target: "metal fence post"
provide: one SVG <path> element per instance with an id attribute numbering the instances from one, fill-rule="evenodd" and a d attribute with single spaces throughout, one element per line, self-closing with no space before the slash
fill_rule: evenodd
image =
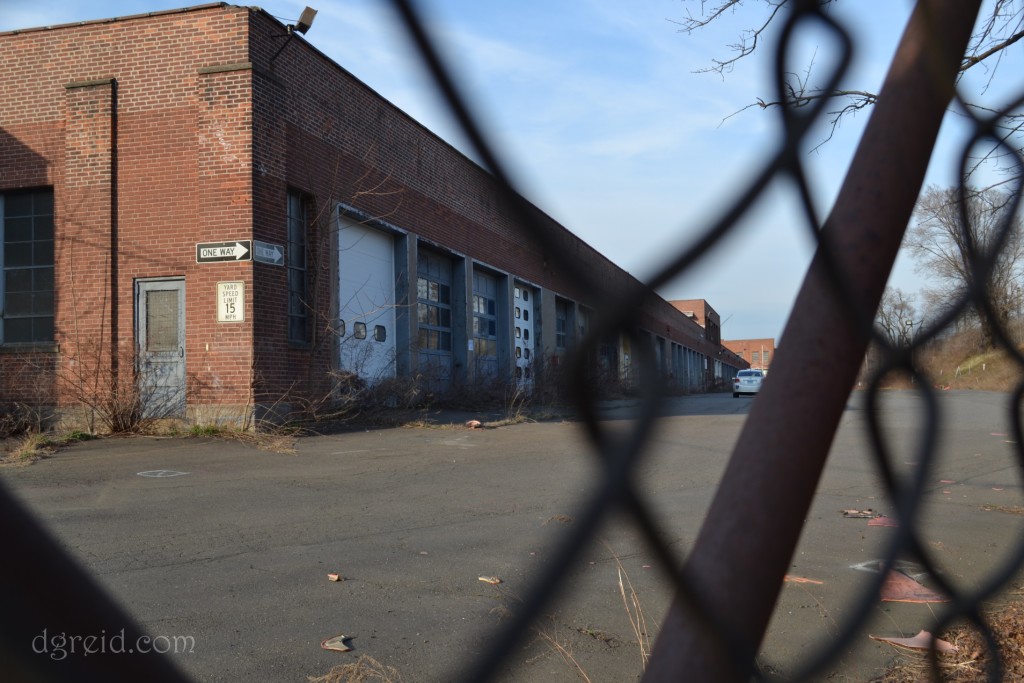
<path id="1" fill-rule="evenodd" d="M 904 33 L 871 118 L 834 207 L 822 231 L 819 247 L 799 294 L 761 398 L 755 402 L 685 569 L 685 577 L 732 634 L 727 643 L 719 634 L 706 633 L 677 598 L 664 623 L 643 681 L 743 681 L 753 673 L 756 652 L 765 632 L 839 422 L 865 352 L 873 318 L 919 192 L 942 119 L 953 92 L 954 80 L 980 7 L 980 0 L 922 0 L 916 7 Z"/>

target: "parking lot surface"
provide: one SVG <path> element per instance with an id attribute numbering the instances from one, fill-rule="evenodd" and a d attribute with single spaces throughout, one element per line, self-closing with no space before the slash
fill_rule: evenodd
<path id="1" fill-rule="evenodd" d="M 0 469 L 0 481 L 28 506 L 80 563 L 139 620 L 149 635 L 193 637 L 192 651 L 168 655 L 185 672 L 199 681 L 303 681 L 366 654 L 397 669 L 404 681 L 451 681 L 481 649 L 501 622 L 514 612 L 584 501 L 597 488 L 599 468 L 576 422 L 553 420 L 476 430 L 454 425 L 365 430 L 295 439 L 292 453 L 267 451 L 239 441 L 204 438 L 117 438 L 81 443 L 26 467 Z M 834 635 L 861 595 L 893 527 L 869 525 L 870 519 L 847 517 L 842 511 L 856 509 L 890 514 L 864 433 L 865 414 L 856 395 L 843 421 L 769 633 L 762 647 L 762 661 L 784 673 Z M 502 681 L 578 681 L 577 664 L 594 681 L 638 680 L 641 672 L 641 653 L 620 594 L 620 568 L 635 590 L 652 638 L 670 600 L 667 582 L 634 528 L 616 517 L 584 552 L 540 624 L 515 650 Z M 944 434 L 920 526 L 922 537 L 956 585 L 974 586 L 1005 557 L 1020 534 L 1020 479 L 1014 465 L 1002 394 L 949 393 L 942 396 Z M 638 483 L 681 557 L 692 543 L 753 399 L 724 394 L 684 397 L 666 403 Z M 845 655 L 826 672 L 835 680 L 866 681 L 896 654 L 867 635 L 914 635 L 941 606 L 878 602 L 869 625 L 844 647 Z M 898 471 L 910 472 L 923 409 L 911 392 L 886 396 L 884 421 Z M 629 404 L 605 411 L 606 426 L 615 432 L 631 428 Z M 343 653 L 321 649 L 322 640 L 344 634 L 353 650 Z M 574 664 L 559 654 L 559 646 L 572 653 Z"/>

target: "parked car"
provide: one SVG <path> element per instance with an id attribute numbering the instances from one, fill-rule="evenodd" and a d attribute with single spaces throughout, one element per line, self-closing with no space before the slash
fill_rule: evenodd
<path id="1" fill-rule="evenodd" d="M 760 390 L 762 386 L 764 378 L 764 374 L 762 370 L 749 369 L 739 371 L 733 381 L 733 397 L 736 398 L 743 394 L 757 394 Z"/>

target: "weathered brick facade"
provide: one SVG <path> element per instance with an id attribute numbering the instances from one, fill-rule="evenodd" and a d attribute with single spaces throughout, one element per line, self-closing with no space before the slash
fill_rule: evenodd
<path id="1" fill-rule="evenodd" d="M 528 238 L 489 174 L 370 89 L 262 10 L 219 3 L 120 19 L 0 33 L 0 193 L 52 187 L 55 228 L 54 339 L 50 343 L 0 344 L 0 391 L 4 400 L 37 400 L 44 393 L 57 403 L 74 403 L 75 391 L 55 376 L 131 376 L 139 347 L 139 283 L 163 280 L 182 281 L 185 293 L 183 358 L 189 407 L 236 411 L 279 401 L 295 389 L 321 391 L 338 359 L 332 337 L 337 307 L 335 236 L 331 230 L 339 202 L 350 213 L 395 235 L 400 339 L 407 345 L 396 360 L 400 372 L 416 366 L 416 319 L 403 306 L 415 302 L 416 253 L 436 248 L 455 264 L 455 379 L 471 380 L 472 344 L 465 344 L 472 275 L 478 267 L 500 278 L 508 298 L 512 281 L 527 283 L 539 293 L 535 307 L 539 361 L 559 357 L 555 341 L 555 296 L 575 313 L 601 305 Z M 301 194 L 310 218 L 306 250 L 306 301 L 311 312 L 306 340 L 289 339 L 289 269 L 250 260 L 196 263 L 196 244 L 250 239 L 286 245 L 288 193 Z M 720 348 L 701 339 L 701 330 L 667 303 L 653 296 L 636 318 L 665 348 L 663 366 L 671 375 L 682 371 L 679 358 L 712 359 Z M 557 250 L 616 289 L 637 285 L 630 276 L 539 211 L 537 219 L 553 229 Z M 242 282 L 246 293 L 244 322 L 217 322 L 217 283 Z M 40 369 L 39 383 L 30 387 L 19 377 L 26 364 Z M 501 364 L 510 369 L 509 345 L 502 343 Z"/>

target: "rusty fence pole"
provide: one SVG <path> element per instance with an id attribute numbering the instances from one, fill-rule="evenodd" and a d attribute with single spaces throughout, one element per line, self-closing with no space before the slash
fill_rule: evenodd
<path id="1" fill-rule="evenodd" d="M 762 395 L 755 402 L 685 567 L 684 575 L 734 637 L 724 645 L 716 635 L 704 631 L 677 597 L 663 623 L 644 678 L 645 683 L 676 681 L 743 681 L 750 674 L 809 509 L 836 430 L 867 347 L 870 327 L 922 184 L 938 131 L 953 93 L 954 80 L 979 10 L 981 0 L 923 0 L 915 7 L 823 234 L 832 249 L 831 263 L 819 247 L 801 287 Z M 852 301 L 843 303 L 828 277 L 831 268 L 836 271 Z"/>

